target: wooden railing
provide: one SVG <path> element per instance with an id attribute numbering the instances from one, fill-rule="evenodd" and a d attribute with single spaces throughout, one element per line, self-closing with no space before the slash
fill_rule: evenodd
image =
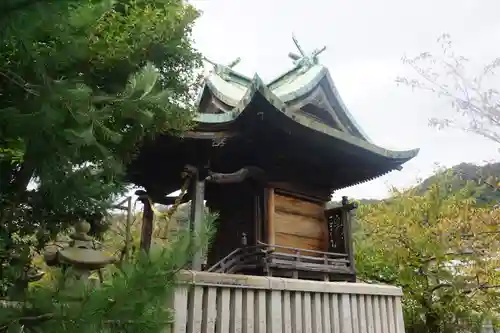
<path id="1" fill-rule="evenodd" d="M 348 256 L 349 255 L 343 253 L 327 252 L 315 250 L 297 248 L 280 245 L 272 245 L 264 243 L 259 241 L 257 245 L 267 248 L 272 248 L 276 249 L 289 250 L 294 252 L 299 256 L 307 257 L 312 258 L 318 259 L 318 257 L 314 257 L 310 254 L 319 255 L 320 257 L 327 258 L 335 259 L 340 258 L 347 258 Z"/>
<path id="2" fill-rule="evenodd" d="M 323 272 L 326 273 L 343 273 L 347 274 L 352 273 L 352 267 L 347 254 L 326 252 L 305 249 L 301 249 L 278 245 L 271 245 L 260 242 L 255 246 L 250 246 L 236 249 L 207 270 L 210 272 L 229 273 L 237 273 L 247 269 L 261 268 L 270 266 L 272 267 L 297 270 Z"/>
<path id="3" fill-rule="evenodd" d="M 398 288 L 390 286 L 337 282 L 322 282 L 280 278 L 222 274 L 186 271 L 182 273 L 181 281 L 171 304 L 175 311 L 175 320 L 169 332 L 174 333 L 228 333 L 233 332 L 252 333 L 404 333 L 404 327 L 401 303 L 402 291 Z"/>
<path id="4" fill-rule="evenodd" d="M 227 273 L 239 273 L 255 269 L 259 269 L 268 274 L 273 270 L 287 270 L 291 272 L 293 277 L 299 277 L 299 272 L 315 272 L 321 275 L 321 279 L 328 280 L 330 274 L 341 274 L 351 277 L 346 280 L 354 280 L 354 270 L 349 260 L 347 254 L 326 252 L 305 249 L 301 249 L 278 245 L 271 245 L 260 242 L 255 246 L 250 246 L 236 249 L 207 270 L 208 272 Z"/>
<path id="5" fill-rule="evenodd" d="M 207 270 L 209 272 L 216 272 L 233 273 L 243 269 L 255 268 L 262 264 L 263 258 L 267 254 L 265 247 L 259 245 L 255 246 L 250 246 L 236 249 L 229 254 Z"/>

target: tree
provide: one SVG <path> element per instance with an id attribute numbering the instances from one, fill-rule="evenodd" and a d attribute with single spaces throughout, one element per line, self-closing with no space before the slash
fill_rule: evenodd
<path id="1" fill-rule="evenodd" d="M 359 227 L 355 236 L 356 259 L 358 274 L 362 279 L 401 286 L 404 292 L 403 305 L 407 332 L 455 333 L 466 329 L 470 331 L 480 326 L 486 318 L 498 320 L 498 313 L 500 276 L 498 269 L 500 262 L 498 255 L 500 248 L 500 211 L 485 207 L 477 207 L 472 196 L 472 189 L 468 186 L 456 191 L 451 191 L 445 184 L 449 184 L 446 174 L 441 173 L 438 181 L 430 186 L 424 194 L 417 195 L 418 187 L 405 191 L 394 191 L 390 198 L 377 204 L 363 205 L 358 210 Z"/>
<path id="2" fill-rule="evenodd" d="M 0 332 L 31 332 L 90 333 L 133 332 L 158 333 L 167 331 L 173 320 L 171 300 L 175 291 L 178 271 L 186 266 L 197 251 L 205 248 L 213 234 L 214 215 L 207 214 L 205 221 L 194 238 L 189 230 L 184 230 L 171 239 L 166 247 L 153 247 L 151 255 L 140 252 L 136 261 L 124 262 L 121 266 L 107 268 L 107 277 L 104 283 L 94 288 L 87 288 L 82 284 L 69 290 L 60 288 L 60 281 L 56 280 L 54 285 L 44 284 L 38 285 L 28 291 L 22 307 L 0 305 Z"/>
<path id="3" fill-rule="evenodd" d="M 169 207 L 161 205 L 155 205 L 155 211 L 153 219 L 153 225 L 152 242 L 153 246 L 165 247 L 170 243 L 172 238 L 190 228 L 190 217 L 191 201 L 177 205 L 173 205 Z M 124 246 L 126 238 L 126 232 L 127 214 L 120 213 L 118 214 L 110 214 L 107 218 L 107 224 L 109 227 L 103 235 L 101 243 L 108 253 L 120 257 L 124 255 Z M 131 243 L 131 253 L 137 253 L 140 247 L 140 239 L 142 230 L 142 212 L 138 212 L 133 215 L 130 227 L 130 232 L 129 236 Z M 211 218 L 217 218 L 217 212 L 212 212 L 205 208 L 205 215 Z"/>
<path id="4" fill-rule="evenodd" d="M 83 218 L 90 220 L 96 232 L 103 228 L 99 222 L 106 213 L 114 197 L 125 189 L 124 170 L 143 141 L 165 132 L 178 135 L 191 126 L 193 93 L 200 56 L 193 48 L 190 33 L 198 11 L 181 0 L 60 0 L 7 0 L 0 3 L 0 270 L 0 296 L 6 296 L 16 283 L 25 283 L 25 274 L 34 250 L 40 250 L 45 243 L 76 220 Z"/>
<path id="5" fill-rule="evenodd" d="M 457 117 L 438 117 L 430 119 L 430 124 L 439 128 L 451 126 L 480 135 L 500 144 L 500 92 L 495 88 L 497 84 L 495 75 L 500 63 L 500 57 L 483 67 L 476 75 L 471 75 L 469 59 L 455 54 L 450 36 L 444 33 L 438 40 L 442 50 L 442 55 L 436 55 L 429 52 L 425 52 L 413 58 L 403 57 L 403 62 L 409 66 L 417 73 L 419 78 L 410 78 L 400 77 L 395 80 L 399 83 L 406 85 L 414 89 L 419 89 L 431 92 L 448 100 L 457 114 Z"/>

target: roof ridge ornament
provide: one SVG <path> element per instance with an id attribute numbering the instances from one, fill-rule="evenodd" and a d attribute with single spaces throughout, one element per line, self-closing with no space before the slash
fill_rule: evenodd
<path id="1" fill-rule="evenodd" d="M 239 57 L 238 57 L 226 65 L 220 64 L 208 59 L 207 57 L 203 57 L 203 60 L 207 62 L 211 65 L 213 66 L 211 70 L 210 69 L 206 77 L 212 73 L 214 73 L 218 75 L 223 79 L 226 81 L 230 80 L 229 74 L 233 68 L 241 62 L 241 58 Z"/>
<path id="2" fill-rule="evenodd" d="M 292 39 L 294 43 L 300 54 L 298 54 L 291 52 L 287 55 L 293 60 L 293 64 L 306 70 L 315 65 L 319 63 L 318 56 L 327 49 L 325 45 L 321 48 L 313 50 L 310 54 L 306 53 L 299 43 L 297 39 L 293 33 L 292 35 Z"/>

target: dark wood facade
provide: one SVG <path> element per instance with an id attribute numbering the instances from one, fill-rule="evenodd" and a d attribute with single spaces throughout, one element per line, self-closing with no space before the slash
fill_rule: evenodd
<path id="1" fill-rule="evenodd" d="M 274 195 L 274 209 L 271 213 L 274 224 L 274 244 L 281 246 L 324 252 L 328 251 L 328 231 L 327 224 L 325 220 L 324 203 L 320 202 L 308 201 L 304 199 L 282 194 L 279 191 L 270 189 L 271 195 Z M 290 252 L 289 249 L 283 252 Z"/>
<path id="2" fill-rule="evenodd" d="M 390 151 L 372 144 L 353 119 L 340 98 L 327 69 L 320 65 L 315 57 L 302 54 L 293 69 L 266 85 L 256 75 L 252 80 L 224 66 L 217 65 L 206 79 L 199 103 L 196 128 L 181 138 L 162 136 L 145 143 L 139 155 L 128 168 L 129 181 L 146 188 L 148 198 L 155 202 L 166 203 L 172 200 L 164 197 L 181 187 L 184 181 L 180 176 L 188 164 L 195 174 L 196 186 L 192 186 L 189 195 L 193 200 L 192 225 L 200 223 L 204 199 L 209 209 L 219 213 L 216 236 L 208 252 L 203 269 L 226 273 L 263 274 L 298 278 L 355 281 L 355 276 L 350 219 L 354 206 L 345 200 L 339 207 L 326 210 L 325 205 L 334 191 L 376 178 L 393 170 L 401 170 L 401 165 L 417 155 L 418 150 Z M 198 255 L 193 262 L 193 269 L 202 269 Z"/>
<path id="3" fill-rule="evenodd" d="M 209 250 L 204 268 L 212 272 L 266 275 L 327 280 L 356 280 L 350 245 L 344 243 L 351 238 L 344 233 L 349 230 L 349 214 L 342 214 L 353 208 L 345 206 L 329 211 L 324 208 L 327 200 L 321 200 L 317 196 L 299 191 L 292 192 L 293 186 L 280 183 L 264 183 L 249 179 L 242 182 L 231 184 L 210 184 L 207 188 L 206 203 L 210 210 L 218 212 L 217 231 L 213 244 Z M 331 230 L 330 216 L 339 218 L 335 229 Z M 343 242 L 343 245 L 331 246 Z"/>

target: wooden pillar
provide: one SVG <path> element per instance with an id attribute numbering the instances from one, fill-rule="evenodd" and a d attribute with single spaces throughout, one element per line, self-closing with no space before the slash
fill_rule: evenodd
<path id="1" fill-rule="evenodd" d="M 143 195 L 145 196 L 139 198 L 143 204 L 144 208 L 143 209 L 143 215 L 141 232 L 140 249 L 148 253 L 150 252 L 151 243 L 152 241 L 153 225 L 154 213 L 151 204 L 151 202 L 147 196 L 148 195 Z"/>
<path id="2" fill-rule="evenodd" d="M 341 220 L 344 227 L 345 236 L 344 234 L 345 247 L 351 267 L 354 271 L 355 268 L 353 248 L 352 226 L 351 222 L 350 209 L 347 199 L 347 197 L 343 196 L 342 201 L 343 206 L 341 210 Z"/>
<path id="3" fill-rule="evenodd" d="M 267 191 L 268 191 L 267 196 L 267 231 L 267 243 L 270 245 L 275 245 L 275 203 L 274 188 L 268 188 Z"/>
<path id="4" fill-rule="evenodd" d="M 255 194 L 257 195 L 254 195 L 254 236 L 252 240 L 251 238 L 251 242 L 250 245 L 257 245 L 259 241 L 265 241 L 262 236 L 263 232 L 262 231 L 262 210 L 260 205 L 261 203 L 261 197 L 259 194 Z"/>
<path id="5" fill-rule="evenodd" d="M 205 186 L 205 180 L 200 178 L 198 171 L 195 175 L 195 181 L 193 185 L 193 195 L 191 203 L 191 213 L 190 226 L 193 237 L 196 237 L 196 232 L 200 231 L 204 222 L 204 208 Z M 195 254 L 192 260 L 192 270 L 198 271 L 202 271 L 203 259 L 203 249 L 199 248 Z"/>

